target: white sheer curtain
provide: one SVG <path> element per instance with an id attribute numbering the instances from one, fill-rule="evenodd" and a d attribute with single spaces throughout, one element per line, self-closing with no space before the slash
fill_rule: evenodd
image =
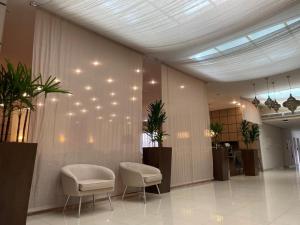
<path id="1" fill-rule="evenodd" d="M 31 140 L 38 142 L 38 152 L 30 204 L 31 210 L 60 206 L 64 200 L 60 183 L 60 168 L 66 164 L 79 163 L 91 163 L 105 166 L 114 170 L 117 176 L 117 188 L 116 192 L 120 191 L 121 185 L 118 175 L 119 161 L 140 161 L 140 143 L 142 131 L 142 72 L 142 57 L 137 53 L 57 17 L 39 10 L 36 17 L 33 68 L 34 73 L 42 73 L 43 77 L 54 74 L 62 83 L 63 88 L 71 91 L 73 95 L 51 95 L 44 104 L 41 98 L 38 102 L 38 108 L 31 121 Z"/>
<path id="2" fill-rule="evenodd" d="M 197 79 L 170 68 L 166 66 L 162 66 L 162 98 L 165 105 L 168 118 L 164 128 L 170 136 L 168 136 L 164 145 L 173 147 L 172 175 L 171 180 L 172 186 L 176 186 L 201 181 L 212 179 L 212 161 L 211 142 L 208 134 L 209 124 L 210 122 L 206 88 L 204 83 Z"/>

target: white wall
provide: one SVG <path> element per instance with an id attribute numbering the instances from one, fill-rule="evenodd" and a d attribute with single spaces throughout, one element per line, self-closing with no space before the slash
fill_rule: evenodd
<path id="1" fill-rule="evenodd" d="M 300 129 L 290 128 L 283 129 L 284 152 L 284 165 L 287 167 L 292 167 L 296 166 L 299 167 L 300 165 L 300 142 L 299 144 L 300 136 Z"/>
<path id="2" fill-rule="evenodd" d="M 207 135 L 210 122 L 209 119 L 209 112 L 207 98 L 207 91 L 204 83 L 200 80 L 166 66 L 162 66 L 162 99 L 165 104 L 167 115 L 168 117 L 165 128 L 166 132 L 170 135 L 165 142 L 164 146 L 171 146 L 173 149 L 172 174 L 171 181 L 172 186 L 176 186 L 201 181 L 213 179 L 212 160 L 212 153 L 210 137 Z M 185 88 L 179 88 L 182 84 Z"/>
<path id="3" fill-rule="evenodd" d="M 261 126 L 260 144 L 262 161 L 263 168 L 264 170 L 278 168 L 283 167 L 284 163 L 284 146 L 282 136 L 282 132 L 281 128 L 280 128 L 263 123 Z"/>
<path id="4" fill-rule="evenodd" d="M 89 163 L 105 166 L 113 170 L 116 174 L 116 195 L 124 188 L 118 173 L 120 161 L 133 161 L 137 162 L 141 160 L 140 150 L 140 136 L 142 132 L 142 73 L 135 72 L 137 68 L 142 69 L 142 56 L 131 50 L 57 17 L 42 11 L 37 11 L 34 45 L 33 70 L 36 73 L 42 72 L 44 79 L 49 75 L 56 75 L 61 81 L 64 88 L 71 91 L 74 95 L 51 95 L 44 104 L 42 99 L 38 100 L 45 105 L 38 108 L 32 120 L 32 140 L 38 142 L 38 151 L 30 203 L 30 207 L 32 211 L 62 206 L 65 199 L 63 195 L 60 180 L 60 170 L 64 165 L 76 163 Z M 92 65 L 95 60 L 99 61 L 100 65 Z M 107 78 L 113 78 L 113 83 L 107 82 Z M 92 90 L 86 90 L 86 86 L 90 86 Z M 76 73 L 76 69 L 81 69 L 80 73 Z M 115 96 L 110 96 L 111 92 L 115 92 Z M 75 102 L 80 102 L 80 106 L 76 106 Z M 137 85 L 138 91 L 132 88 Z M 54 96 L 56 101 L 51 101 Z M 97 109 L 98 104 L 102 109 Z M 111 104 L 117 101 L 117 105 Z M 92 101 L 93 96 L 97 99 Z M 135 97 L 134 102 L 131 97 Z M 69 113 L 73 113 L 71 117 Z"/>

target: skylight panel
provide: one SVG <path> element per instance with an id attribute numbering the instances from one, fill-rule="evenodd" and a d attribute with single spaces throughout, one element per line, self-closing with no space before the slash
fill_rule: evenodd
<path id="1" fill-rule="evenodd" d="M 183 12 L 187 15 L 188 15 L 192 14 L 207 6 L 211 4 L 208 0 L 200 0 L 193 2 L 193 5 L 188 8 Z"/>
<path id="2" fill-rule="evenodd" d="M 243 37 L 227 42 L 216 47 L 219 51 L 224 51 L 232 48 L 237 47 L 244 44 L 248 43 L 249 41 L 246 37 Z"/>
<path id="3" fill-rule="evenodd" d="M 218 51 L 214 48 L 210 49 L 208 49 L 208 50 L 198 53 L 190 57 L 190 58 L 194 60 L 198 60 L 206 57 L 210 55 L 212 55 L 218 53 Z"/>
<path id="4" fill-rule="evenodd" d="M 271 27 L 265 28 L 267 29 L 260 30 L 260 31 L 249 34 L 248 37 L 252 40 L 253 40 L 263 37 L 272 33 L 279 30 L 284 28 L 286 26 L 282 23 L 275 25 Z"/>
<path id="5" fill-rule="evenodd" d="M 289 25 L 290 25 L 299 21 L 300 21 L 300 17 L 298 17 L 293 19 L 292 19 L 286 22 L 288 26 Z"/>

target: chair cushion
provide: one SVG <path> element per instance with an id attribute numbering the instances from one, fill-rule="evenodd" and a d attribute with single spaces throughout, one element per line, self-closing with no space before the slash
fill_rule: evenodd
<path id="1" fill-rule="evenodd" d="M 89 179 L 85 180 L 81 180 L 77 183 L 79 183 L 79 190 L 82 191 L 89 191 L 102 189 L 113 188 L 114 186 L 114 182 L 113 180 L 109 180 L 93 179 Z"/>
<path id="2" fill-rule="evenodd" d="M 158 182 L 162 180 L 162 175 L 161 173 L 158 173 L 154 174 L 144 174 L 142 175 L 144 179 L 145 183 L 147 183 Z"/>

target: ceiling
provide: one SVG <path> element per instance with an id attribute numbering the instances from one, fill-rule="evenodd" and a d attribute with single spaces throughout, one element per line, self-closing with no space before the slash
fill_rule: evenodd
<path id="1" fill-rule="evenodd" d="M 151 0 L 85 0 L 38 0 L 41 7 L 109 38 L 149 55 L 157 58 L 174 67 L 205 80 L 214 81 L 238 81 L 264 77 L 293 70 L 299 68 L 300 52 L 300 17 L 300 2 L 295 0 L 179 0 L 163 0 L 159 1 Z"/>
<path id="2" fill-rule="evenodd" d="M 266 121 L 262 121 L 267 124 L 281 128 L 287 129 L 285 128 L 292 129 L 300 129 L 300 117 L 296 117 L 292 118 L 285 118 L 273 120 Z"/>
<path id="3" fill-rule="evenodd" d="M 268 94 L 267 82 L 265 78 L 260 78 L 246 81 L 230 82 L 210 82 L 207 84 L 208 98 L 210 110 L 216 110 L 233 107 L 235 106 L 231 103 L 235 100 L 237 101 L 241 98 L 248 99 L 253 99 L 255 96 L 253 85 L 254 82 L 257 96 L 261 102 L 265 101 Z M 300 69 L 299 69 L 271 77 L 269 79 L 269 93 L 271 98 L 276 98 L 280 102 L 286 99 L 290 92 L 288 83 L 287 76 L 291 76 L 290 77 L 292 92 L 293 96 L 300 100 L 300 94 L 299 90 L 300 84 Z M 274 90 L 273 87 L 272 82 L 274 82 Z"/>

